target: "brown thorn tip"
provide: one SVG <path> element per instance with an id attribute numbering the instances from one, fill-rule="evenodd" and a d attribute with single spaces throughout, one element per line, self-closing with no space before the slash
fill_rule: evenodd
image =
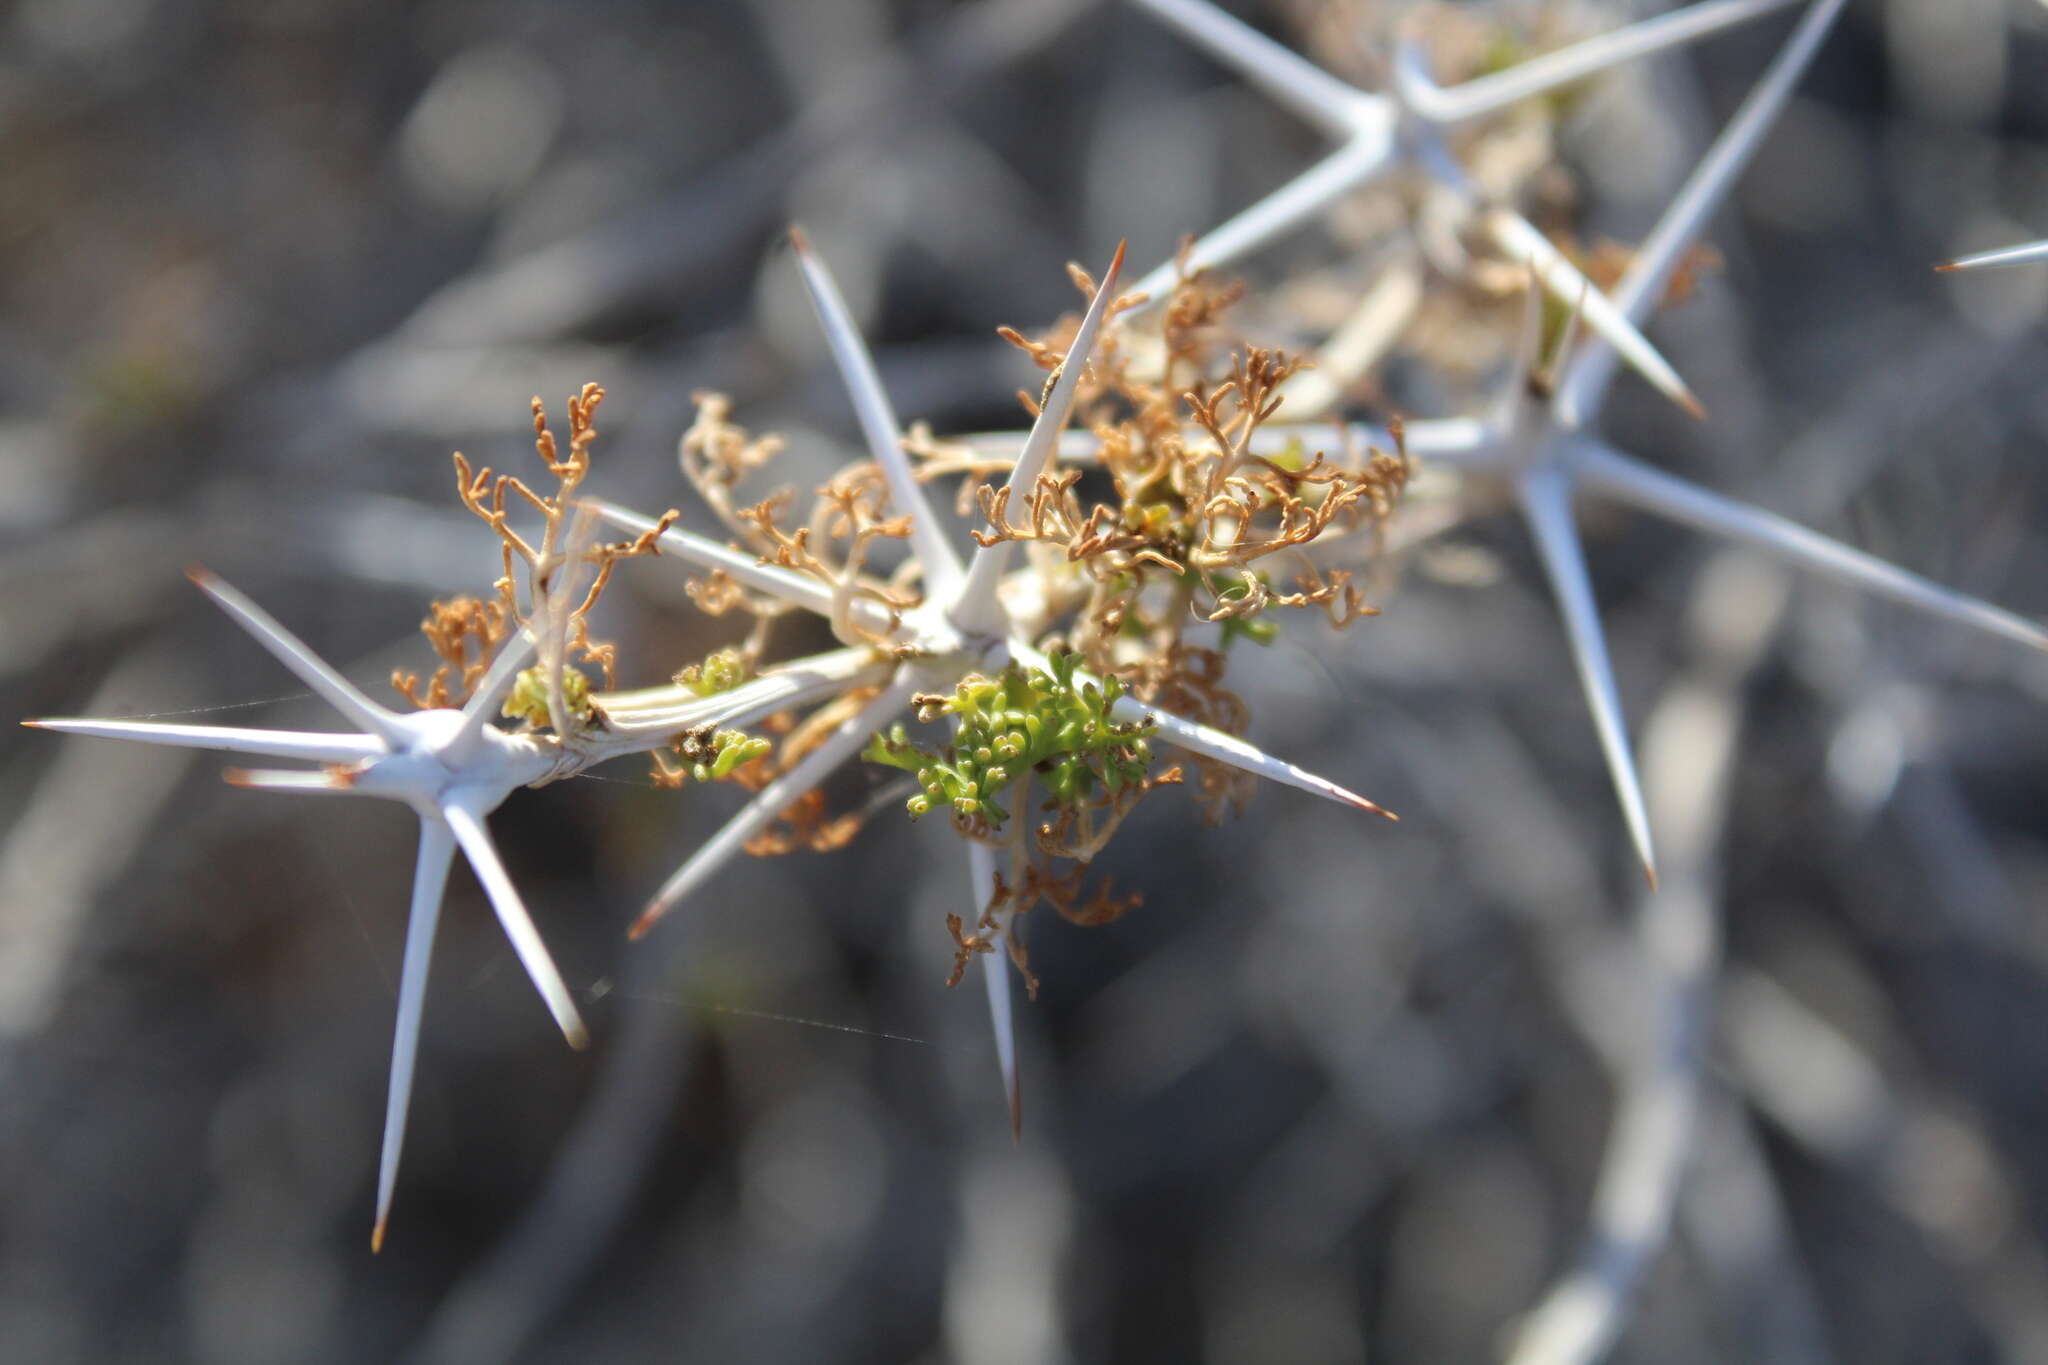
<path id="1" fill-rule="evenodd" d="M 190 564 L 185 567 L 184 572 L 189 581 L 205 590 L 218 581 L 217 576 L 203 566 L 196 564 Z"/>
<path id="2" fill-rule="evenodd" d="M 1658 875 L 1653 864 L 1645 862 L 1643 867 L 1649 890 L 1655 894 L 1659 888 Z"/>
<path id="3" fill-rule="evenodd" d="M 628 935 L 629 941 L 638 942 L 650 931 L 658 917 L 658 908 L 649 906 L 633 923 L 629 928 Z"/>
<path id="4" fill-rule="evenodd" d="M 1933 268 L 1937 273 L 1950 273 L 1960 271 L 1962 267 L 1960 261 L 1949 261 L 1936 264 Z"/>
<path id="5" fill-rule="evenodd" d="M 1706 409 L 1696 396 L 1689 390 L 1682 389 L 1675 397 L 1675 401 L 1686 414 L 1695 420 L 1704 421 L 1706 417 Z"/>
<path id="6" fill-rule="evenodd" d="M 799 252 L 807 253 L 811 250 L 806 233 L 799 224 L 791 223 L 788 232 L 789 239 L 793 248 Z"/>
<path id="7" fill-rule="evenodd" d="M 565 1030 L 565 1037 L 572 1050 L 583 1051 L 588 1049 L 590 1042 L 590 1037 L 586 1027 L 579 1022 L 572 1028 Z"/>
<path id="8" fill-rule="evenodd" d="M 253 786 L 251 770 L 240 768 L 229 768 L 222 771 L 222 780 L 228 784 L 240 787 Z"/>
<path id="9" fill-rule="evenodd" d="M 380 1218 L 374 1226 L 370 1242 L 373 1255 L 380 1253 L 384 1242 L 386 1230 L 386 1221 Z"/>
<path id="10" fill-rule="evenodd" d="M 19 722 L 20 725 L 29 728 L 47 728 L 43 721 L 35 719 L 24 719 Z"/>
<path id="11" fill-rule="evenodd" d="M 1400 818 L 1389 810 L 1370 800 L 1337 786 L 1334 791 L 1346 802 L 1361 810 L 1380 815 L 1397 822 Z"/>

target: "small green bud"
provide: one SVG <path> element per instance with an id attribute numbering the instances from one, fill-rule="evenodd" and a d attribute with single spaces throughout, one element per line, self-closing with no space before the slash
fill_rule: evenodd
<path id="1" fill-rule="evenodd" d="M 535 665 L 521 672 L 500 710 L 505 718 L 521 720 L 536 727 L 550 724 L 547 682 L 543 666 Z M 579 719 L 590 713 L 589 680 L 578 669 L 565 667 L 561 673 L 564 705 L 570 716 Z"/>

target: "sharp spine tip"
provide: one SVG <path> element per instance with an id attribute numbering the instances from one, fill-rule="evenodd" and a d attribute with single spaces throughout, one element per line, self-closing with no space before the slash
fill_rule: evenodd
<path id="1" fill-rule="evenodd" d="M 386 1222 L 380 1218 L 374 1226 L 370 1241 L 371 1249 L 373 1255 L 381 1253 L 386 1233 Z"/>
<path id="2" fill-rule="evenodd" d="M 1370 800 L 1348 790 L 1331 784 L 1335 791 L 1341 794 L 1344 801 L 1358 809 L 1385 817 L 1389 820 L 1398 823 L 1400 818 L 1393 812 Z"/>

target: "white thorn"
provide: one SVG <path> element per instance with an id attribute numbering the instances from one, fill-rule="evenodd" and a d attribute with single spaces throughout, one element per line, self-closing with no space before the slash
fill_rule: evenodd
<path id="1" fill-rule="evenodd" d="M 1570 447 L 1570 466 L 1590 488 L 1634 506 L 1727 539 L 1747 544 L 1833 579 L 1955 623 L 1981 630 L 2038 650 L 2048 650 L 2048 630 L 2030 620 L 1969 595 L 1942 586 L 1773 513 L 1740 502 L 1652 468 L 1600 444 L 1581 440 Z"/>
<path id="2" fill-rule="evenodd" d="M 2048 261 L 2048 239 L 2038 242 L 1977 253 L 1939 264 L 1935 267 L 1938 271 L 1951 272 L 1983 268 L 1992 268 Z"/>
<path id="3" fill-rule="evenodd" d="M 1389 93 L 1394 102 L 1403 109 L 1416 111 L 1426 118 L 1442 90 L 1435 80 L 1427 51 L 1413 25 L 1402 25 L 1394 38 L 1389 55 Z"/>
<path id="4" fill-rule="evenodd" d="M 910 678 L 901 678 L 891 684 L 785 772 L 762 788 L 750 802 L 681 866 L 656 893 L 629 932 L 634 939 L 642 936 L 662 917 L 737 854 L 748 840 L 771 824 L 792 803 L 823 781 L 838 765 L 858 752 L 876 730 L 903 708 L 917 685 Z"/>
<path id="5" fill-rule="evenodd" d="M 672 526 L 656 537 L 659 554 L 679 558 L 702 568 L 722 570 L 742 586 L 828 617 L 832 614 L 832 589 L 815 579 L 775 565 L 761 564 L 753 554 Z M 657 522 L 638 513 L 594 499 L 589 504 L 605 521 L 637 535 L 652 530 Z"/>
<path id="6" fill-rule="evenodd" d="M 432 949 L 455 845 L 449 826 L 437 817 L 423 815 L 402 966 L 379 1171 L 376 1212 L 372 1243 L 373 1251 L 380 1249 L 390 1214 L 410 1104 Z"/>
<path id="7" fill-rule="evenodd" d="M 1186 256 L 1185 267 L 1190 273 L 1227 264 L 1304 223 L 1346 193 L 1365 184 L 1394 163 L 1394 143 L 1390 127 L 1381 121 L 1362 128 L 1334 151 L 1279 188 L 1197 240 Z M 1155 268 L 1132 287 L 1149 297 L 1140 311 L 1147 312 L 1164 304 L 1178 278 L 1182 263 L 1172 260 Z"/>
<path id="8" fill-rule="evenodd" d="M 1148 707 L 1127 696 L 1116 702 L 1111 714 L 1125 723 L 1149 720 L 1156 725 L 1161 738 L 1184 749 L 1250 773 L 1350 807 L 1397 820 L 1396 815 L 1368 799 L 1296 765 L 1271 756 L 1234 735 L 1154 707 Z"/>
<path id="9" fill-rule="evenodd" d="M 1403 445 L 1412 458 L 1456 468 L 1490 468 L 1500 463 L 1498 434 L 1486 420 L 1475 418 L 1448 418 L 1403 422 Z M 1262 424 L 1250 446 L 1255 453 L 1280 453 L 1298 439 L 1312 449 L 1337 452 L 1347 446 L 1392 451 L 1397 446 L 1388 427 L 1358 422 L 1339 424 Z"/>
<path id="10" fill-rule="evenodd" d="M 444 752 L 449 762 L 459 764 L 473 749 L 484 729 L 515 685 L 517 677 L 536 647 L 530 631 L 520 628 L 502 644 L 496 656 L 462 711 L 463 717 L 461 728 L 449 742 Z"/>
<path id="11" fill-rule="evenodd" d="M 1350 387 L 1394 347 L 1424 301 L 1424 273 L 1418 258 L 1405 254 L 1384 266 L 1351 315 L 1316 348 L 1313 366 L 1296 372 L 1280 389 L 1285 405 L 1279 410 L 1289 422 L 1310 420 L 1332 410 Z"/>
<path id="12" fill-rule="evenodd" d="M 1491 114 L 1522 100 L 1538 96 L 1637 59 L 1679 47 L 1786 7 L 1797 0 L 1704 0 L 1698 3 L 1602 34 L 1450 88 L 1437 88 L 1413 106 L 1425 117 L 1440 124 L 1455 124 Z"/>
<path id="13" fill-rule="evenodd" d="M 801 230 L 792 226 L 789 236 L 815 311 L 846 386 L 872 454 L 883 475 L 894 511 L 911 519 L 911 545 L 925 576 L 927 597 L 950 596 L 960 579 L 960 562 L 951 544 L 945 539 L 936 514 L 916 478 L 892 404 L 827 264 L 810 246 Z"/>
<path id="14" fill-rule="evenodd" d="M 1528 267 L 1549 294 L 1570 309 L 1609 345 L 1615 348 L 1645 379 L 1694 419 L 1705 416 L 1701 404 L 1682 378 L 1619 308 L 1604 294 L 1595 288 L 1577 267 L 1521 215 L 1505 208 L 1488 211 L 1482 220 L 1488 234 L 1505 256 Z"/>
<path id="15" fill-rule="evenodd" d="M 1813 0 L 1785 45 L 1682 186 L 1637 254 L 1611 297 L 1624 316 L 1642 323 L 1663 293 L 1673 273 L 1754 154 L 1839 13 L 1844 0 Z M 1596 340 L 1583 349 L 1566 372 L 1554 409 L 1568 426 L 1583 427 L 1598 410 L 1613 375 L 1616 355 L 1610 347 Z"/>
<path id="16" fill-rule="evenodd" d="M 978 459 L 1013 459 L 1029 436 L 1029 430 L 985 431 L 946 438 L 947 443 L 968 446 Z M 1092 431 L 1085 429 L 1069 429 L 1062 432 L 1055 444 L 1055 457 L 1062 463 L 1092 465 L 1099 461 L 1099 440 Z"/>
<path id="17" fill-rule="evenodd" d="M 1656 885 L 1654 853 L 1645 804 L 1600 619 L 1573 516 L 1569 479 L 1554 469 L 1536 469 L 1516 482 L 1522 507 L 1566 627 L 1572 656 L 1631 839 L 1651 887 Z"/>
<path id="18" fill-rule="evenodd" d="M 610 752 L 609 738 L 616 737 L 627 743 L 618 752 L 633 752 L 664 743 L 681 731 L 704 725 L 740 727 L 771 714 L 886 681 L 895 664 L 858 645 L 784 663 L 728 691 L 705 697 L 677 684 L 622 693 L 598 694 L 592 699 L 605 718 L 604 731 L 580 737 L 580 746 Z"/>
<path id="19" fill-rule="evenodd" d="M 137 720 L 54 718 L 20 722 L 26 727 L 80 735 L 326 763 L 353 763 L 387 753 L 385 743 L 374 736 L 157 723 Z"/>
<path id="20" fill-rule="evenodd" d="M 1342 136 L 1356 126 L 1361 111 L 1379 103 L 1379 98 L 1337 79 L 1284 46 L 1203 0 L 1132 0 L 1139 7 L 1146 10 L 1221 63 L 1235 71 L 1278 102 L 1332 137 Z"/>
<path id="21" fill-rule="evenodd" d="M 992 951 L 978 954 L 1005 1097 L 1009 1107 L 1013 1138 L 1021 1134 L 1021 1090 L 1016 1054 L 1010 961 L 1000 941 Z M 996 850 L 980 842 L 969 842 L 972 893 L 975 900 L 968 924 L 976 925 L 995 895 Z"/>
<path id="22" fill-rule="evenodd" d="M 349 795 L 354 788 L 350 781 L 323 770 L 258 770 L 232 768 L 222 771 L 222 780 L 236 787 L 287 794 L 334 795 Z"/>
<path id="23" fill-rule="evenodd" d="M 571 996 L 499 856 L 480 814 L 458 798 L 442 805 L 442 814 L 478 877 L 516 953 L 571 1047 L 581 1049 L 588 1045 L 588 1033 Z"/>
<path id="24" fill-rule="evenodd" d="M 1491 468 L 1500 464 L 1497 433 L 1487 420 L 1476 418 L 1423 419 L 1403 424 L 1406 447 L 1412 456 L 1458 468 Z M 1263 455 L 1281 454 L 1298 441 L 1311 450 L 1338 451 L 1350 445 L 1391 450 L 1394 444 L 1387 428 L 1367 423 L 1307 422 L 1275 422 L 1262 424 L 1252 436 L 1250 451 Z M 1063 434 L 1057 453 L 1061 463 L 1092 465 L 1099 461 L 1099 441 L 1092 431 L 1071 430 Z M 950 439 L 983 454 L 997 455 L 1015 449 L 1025 432 L 983 432 Z M 1183 429 L 1190 439 L 1200 439 L 1207 434 L 1191 424 Z"/>
<path id="25" fill-rule="evenodd" d="M 194 568 L 187 575 L 283 665 L 353 723 L 397 746 L 405 743 L 405 733 L 396 714 L 378 704 L 320 658 L 247 597 L 207 571 Z"/>
<path id="26" fill-rule="evenodd" d="M 1061 371 L 1012 468 L 1007 484 L 1012 512 L 1021 509 L 1035 491 L 1039 479 L 1053 459 L 1059 436 L 1064 430 L 1099 331 L 1115 298 L 1126 245 L 1120 241 L 1112 261 L 1100 282 L 1061 365 Z M 977 549 L 968 566 L 965 579 L 949 615 L 955 627 L 970 633 L 996 634 L 1004 624 L 996 590 L 1014 547 L 1014 541 L 1004 540 Z"/>

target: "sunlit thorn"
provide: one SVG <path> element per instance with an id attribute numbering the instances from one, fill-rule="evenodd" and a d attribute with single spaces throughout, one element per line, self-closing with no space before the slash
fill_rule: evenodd
<path id="1" fill-rule="evenodd" d="M 1099 331 L 1117 297 L 1116 288 L 1125 257 L 1126 243 L 1119 241 L 1112 261 L 1100 281 L 1061 365 L 1058 377 L 1016 459 L 1004 488 L 1015 503 L 1021 504 L 1031 497 L 1042 475 L 1055 459 L 1060 435 L 1065 428 Z M 999 584 L 1015 544 L 1010 539 L 999 539 L 976 550 L 950 613 L 955 624 L 965 631 L 994 634 L 1003 629 L 1003 614 L 998 601 Z"/>
<path id="2" fill-rule="evenodd" d="M 478 810 L 459 800 L 452 800 L 441 806 L 441 816 L 469 861 L 516 953 L 572 1050 L 586 1048 L 589 1036 L 570 992 L 539 935 L 529 913 L 502 863 Z"/>
<path id="3" fill-rule="evenodd" d="M 532 631 L 521 629 L 502 645 L 484 677 L 464 707 L 462 725 L 456 736 L 448 742 L 447 750 L 452 758 L 462 758 L 474 751 L 482 731 L 516 685 L 518 674 L 537 649 Z"/>
<path id="4" fill-rule="evenodd" d="M 313 794 L 338 794 L 347 792 L 354 784 L 338 774 L 327 771 L 228 769 L 221 772 L 222 780 L 229 785 L 248 790 Z"/>
<path id="5" fill-rule="evenodd" d="M 349 720 L 394 745 L 405 743 L 406 734 L 399 716 L 366 695 L 250 599 L 202 567 L 187 567 L 187 577 L 292 673 Z"/>
<path id="6" fill-rule="evenodd" d="M 1994 268 L 2048 261 L 2048 239 L 2037 242 L 1980 252 L 1938 264 L 1933 268 L 1938 272 L 1947 273 L 1967 271 L 1982 268 Z"/>
<path id="7" fill-rule="evenodd" d="M 875 463 L 883 476 L 894 512 L 909 518 L 911 547 L 931 593 L 950 594 L 957 586 L 963 569 L 959 557 L 945 536 L 904 447 L 902 429 L 872 357 L 826 261 L 799 228 L 791 228 L 790 239 L 810 301 Z"/>
<path id="8" fill-rule="evenodd" d="M 293 732 L 234 727 L 189 725 L 140 720 L 104 720 L 54 717 L 23 721 L 23 725 L 45 731 L 86 737 L 121 739 L 175 747 L 206 749 L 333 764 L 352 764 L 388 753 L 384 742 L 372 735 L 320 732 Z"/>
<path id="9" fill-rule="evenodd" d="M 1127 693 L 1119 697 L 1111 709 L 1112 717 L 1125 724 L 1154 724 L 1161 740 L 1247 773 L 1293 787 L 1334 802 L 1397 821 L 1399 817 L 1374 802 L 1308 770 L 1269 755 L 1238 736 L 1146 704 Z M 1008 642 L 1012 656 L 1028 667 L 1051 672 L 1050 660 L 1040 651 L 1017 639 Z M 1077 668 L 1074 675 L 1078 683 L 1100 685 L 1100 680 Z"/>
<path id="10" fill-rule="evenodd" d="M 991 951 L 979 955 L 1000 1074 L 1010 1109 L 1013 1141 L 1021 1140 L 1021 1081 L 1016 1052 L 1015 1024 L 1009 963 L 999 941 Z M 980 921 L 996 896 L 996 851 L 984 843 L 969 844 L 970 877 L 975 921 Z"/>
<path id="11" fill-rule="evenodd" d="M 1572 331 L 1582 324 L 1616 351 L 1654 387 L 1690 416 L 1702 418 L 1705 409 L 1676 370 L 1640 331 L 1635 322 L 1591 282 L 1572 260 L 1520 214 L 1504 208 L 1487 213 L 1483 220 L 1494 243 L 1507 257 L 1528 269 L 1533 279 L 1557 302 L 1569 308 Z M 1557 348 L 1560 358 L 1569 353 L 1569 337 Z"/>
<path id="12" fill-rule="evenodd" d="M 1581 439 L 1570 448 L 1568 459 L 1573 478 L 1590 491 L 1736 543 L 1751 545 L 1802 569 L 1813 571 L 1859 590 L 2039 650 L 2048 650 L 2048 632 L 2038 623 L 1987 602 L 1943 586 L 1761 508 L 1754 507 L 1653 468 L 1595 441 Z"/>
<path id="13" fill-rule="evenodd" d="M 1566 630 L 1572 661 L 1593 721 L 1597 737 L 1635 852 L 1654 886 L 1655 862 L 1649 819 L 1604 633 L 1573 514 L 1570 478 L 1554 468 L 1530 472 L 1516 483 L 1523 513 Z"/>
<path id="14" fill-rule="evenodd" d="M 1021 1074 L 1016 1055 L 1014 1011 L 1010 978 L 1011 966 L 999 945 L 995 950 L 981 955 L 998 1055 L 999 1067 L 1009 1108 L 1013 1141 L 1021 1141 Z"/>
<path id="15" fill-rule="evenodd" d="M 1677 191 L 1612 293 L 1613 302 L 1624 316 L 1639 323 L 1655 308 L 1684 257 L 1762 144 L 1842 8 L 1844 0 L 1812 0 L 1783 46 Z M 1576 357 L 1560 383 L 1555 410 L 1576 425 L 1586 425 L 1601 407 L 1619 355 L 1615 348 L 1598 338 Z"/>
<path id="16" fill-rule="evenodd" d="M 1517 102 L 1539 96 L 1604 73 L 1619 66 L 1683 46 L 1786 7 L 1797 0 L 1703 0 L 1575 43 L 1452 87 L 1429 89 L 1422 112 L 1440 125 L 1452 125 L 1500 111 Z"/>
<path id="17" fill-rule="evenodd" d="M 790 805 L 824 781 L 839 764 L 850 759 L 905 705 L 919 684 L 910 676 L 899 676 L 856 713 L 753 796 L 749 803 L 691 855 L 653 897 L 628 931 L 629 940 L 641 938 L 655 923 L 742 851 L 746 843 L 773 823 Z"/>

